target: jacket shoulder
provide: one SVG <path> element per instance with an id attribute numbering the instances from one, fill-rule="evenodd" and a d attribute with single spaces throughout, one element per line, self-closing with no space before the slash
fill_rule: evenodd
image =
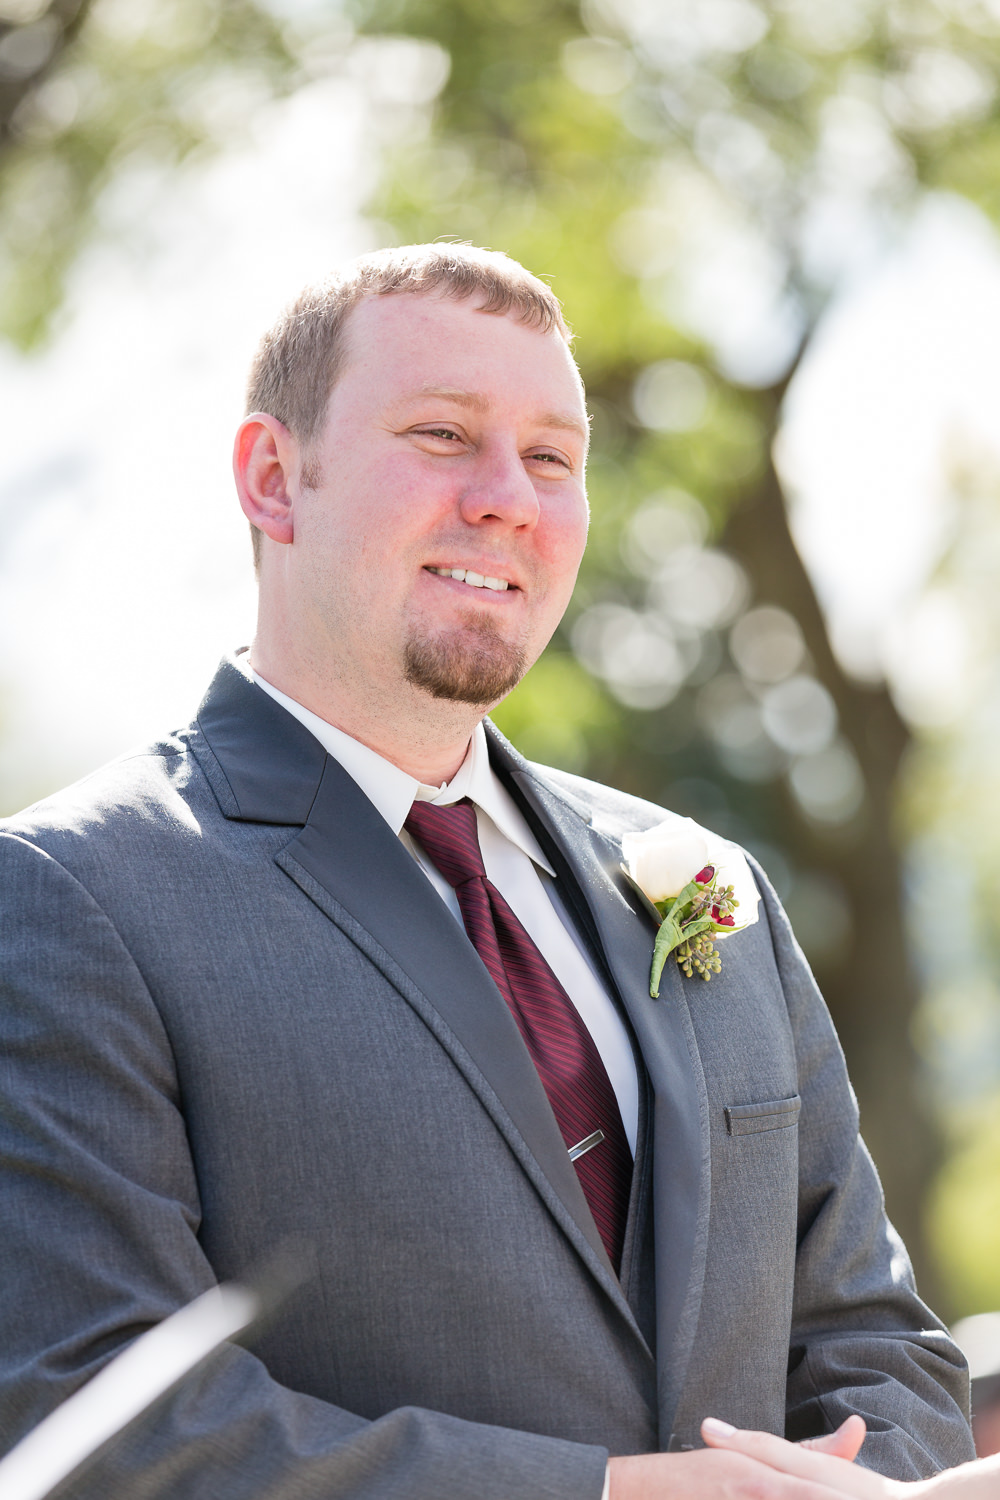
<path id="1" fill-rule="evenodd" d="M 191 750 L 191 740 L 198 729 L 189 727 L 167 735 L 152 744 L 127 751 L 68 786 L 0 821 L 0 835 L 13 835 L 58 857 L 83 840 L 100 844 L 120 838 L 126 828 L 191 822 L 191 794 L 204 779 Z"/>
<path id="2" fill-rule="evenodd" d="M 597 830 L 610 836 L 617 836 L 624 832 L 649 828 L 679 815 L 654 803 L 572 773 L 531 762 L 524 762 L 528 774 L 548 786 L 573 805 L 581 816 Z"/>

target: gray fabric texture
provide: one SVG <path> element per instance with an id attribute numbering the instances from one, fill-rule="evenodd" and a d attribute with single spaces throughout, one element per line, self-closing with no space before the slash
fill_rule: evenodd
<path id="1" fill-rule="evenodd" d="M 536 1073 L 504 1003 L 448 910 L 359 789 L 304 729 L 230 663 L 222 666 L 194 725 L 8 821 L 0 835 L 0 1261 L 0 1448 L 5 1450 L 137 1334 L 219 1280 L 238 1278 L 289 1237 L 312 1247 L 316 1274 L 244 1348 L 226 1348 L 102 1458 L 68 1493 L 135 1500 L 364 1499 L 599 1500 L 607 1455 L 695 1445 L 703 1415 L 803 1437 L 860 1410 L 871 1428 L 862 1461 L 905 1479 L 972 1457 L 963 1361 L 914 1291 L 906 1255 L 887 1223 L 835 1035 L 804 960 L 767 883 L 761 923 L 727 943 L 722 974 L 706 986 L 669 966 L 659 1002 L 647 995 L 653 927 L 619 874 L 621 833 L 660 821 L 660 808 L 524 762 L 492 730 L 491 755 L 556 868 L 561 896 L 623 1009 L 642 1062 L 645 1099 L 622 1281 L 612 1272 Z"/>

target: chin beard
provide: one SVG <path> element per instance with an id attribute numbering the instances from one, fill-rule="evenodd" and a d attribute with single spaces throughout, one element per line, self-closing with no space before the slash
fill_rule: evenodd
<path id="1" fill-rule="evenodd" d="M 431 640 L 410 640 L 405 646 L 404 659 L 406 680 L 437 698 L 483 707 L 493 706 L 507 695 L 523 677 L 527 667 L 524 653 L 501 637 L 492 624 L 481 623 L 470 641 L 468 633 L 457 639 L 447 637 Z"/>

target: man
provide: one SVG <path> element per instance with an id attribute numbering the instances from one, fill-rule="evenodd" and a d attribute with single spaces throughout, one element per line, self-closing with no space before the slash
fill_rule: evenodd
<path id="1" fill-rule="evenodd" d="M 9 1443 L 137 1334 L 218 1279 L 236 1278 L 290 1235 L 313 1246 L 316 1274 L 248 1350 L 229 1349 L 95 1469 L 79 1494 L 514 1500 L 738 1494 L 816 1500 L 817 1491 L 741 1456 L 698 1447 L 704 1415 L 801 1437 L 853 1458 L 852 1411 L 869 1423 L 862 1462 L 905 1478 L 970 1456 L 961 1358 L 915 1295 L 904 1253 L 886 1223 L 831 1024 L 764 878 L 762 920 L 727 943 L 723 971 L 708 987 L 671 965 L 657 1002 L 648 993 L 654 925 L 620 872 L 622 833 L 658 824 L 659 808 L 523 761 L 483 719 L 542 651 L 570 598 L 587 531 L 585 400 L 552 292 L 502 255 L 437 245 L 373 256 L 300 301 L 262 343 L 234 455 L 238 490 L 256 537 L 261 609 L 253 648 L 222 666 L 192 726 L 11 821 L 3 838 L 4 1192 L 3 1426 Z"/>

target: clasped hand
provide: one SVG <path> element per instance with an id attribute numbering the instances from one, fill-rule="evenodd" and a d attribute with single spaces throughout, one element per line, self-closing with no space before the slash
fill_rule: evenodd
<path id="1" fill-rule="evenodd" d="M 644 1455 L 614 1458 L 610 1462 L 610 1500 L 737 1500 L 830 1500 L 848 1495 L 858 1500 L 1000 1500 L 1000 1455 L 947 1470 L 925 1481 L 907 1482 L 888 1479 L 854 1463 L 867 1431 L 862 1417 L 852 1415 L 833 1434 L 795 1444 L 767 1433 L 738 1430 L 712 1417 L 702 1423 L 702 1436 L 708 1447 L 691 1453 Z"/>

